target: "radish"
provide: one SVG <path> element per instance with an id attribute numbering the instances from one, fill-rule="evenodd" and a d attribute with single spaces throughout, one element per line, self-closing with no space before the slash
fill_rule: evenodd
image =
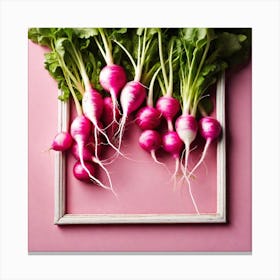
<path id="1" fill-rule="evenodd" d="M 80 115 L 82 111 L 85 116 L 90 120 L 94 127 L 94 134 L 101 133 L 105 138 L 109 145 L 119 153 L 121 152 L 110 142 L 108 137 L 101 127 L 100 128 L 99 121 L 102 113 L 103 107 L 103 100 L 101 94 L 96 90 L 92 86 L 88 75 L 86 69 L 86 67 L 83 60 L 83 56 L 81 52 L 83 48 L 79 49 L 74 43 L 72 39 L 73 34 L 69 31 L 71 35 L 71 39 L 67 40 L 68 43 L 67 48 L 69 55 L 72 59 L 73 63 L 72 67 L 75 69 L 74 73 L 77 73 L 79 70 L 79 77 L 75 77 L 67 67 L 65 67 L 66 76 L 68 81 L 68 85 L 72 88 L 71 92 L 74 97 L 75 95 L 74 86 L 78 90 L 82 96 L 82 108 L 78 110 Z M 76 107 L 80 105 L 78 100 L 76 96 L 75 101 Z M 83 79 L 80 82 L 80 76 Z M 84 38 L 84 35 L 81 36 Z M 61 48 L 61 45 L 58 46 Z"/>
<path id="2" fill-rule="evenodd" d="M 199 212 L 192 195 L 189 178 L 204 160 L 209 146 L 219 135 L 221 131 L 220 124 L 212 118 L 205 117 L 199 121 L 199 131 L 206 141 L 201 158 L 187 176 L 188 161 L 190 146 L 196 137 L 198 126 L 196 119 L 200 101 L 205 95 L 210 86 L 214 84 L 227 67 L 233 65 L 234 60 L 245 58 L 247 49 L 250 45 L 250 30 L 245 31 L 249 37 L 234 30 L 232 34 L 230 30 L 205 28 L 186 28 L 162 30 L 158 28 L 138 28 L 136 34 L 137 39 L 128 37 L 122 38 L 128 46 L 137 47 L 130 52 L 136 55 L 137 65 L 128 51 L 122 44 L 114 40 L 127 54 L 134 68 L 134 79 L 126 84 L 126 74 L 123 68 L 113 61 L 121 57 L 117 49 L 113 60 L 111 38 L 115 31 L 119 34 L 127 33 L 114 28 L 108 37 L 108 31 L 101 28 L 31 28 L 28 32 L 29 39 L 38 44 L 48 47 L 51 51 L 45 54 L 45 67 L 56 81 L 61 92 L 59 99 L 66 102 L 71 96 L 75 104 L 78 116 L 71 125 L 71 134 L 78 148 L 78 157 L 84 174 L 92 180 L 98 183 L 87 166 L 85 153 L 91 128 L 93 127 L 94 148 L 93 159 L 98 162 L 99 158 L 98 145 L 99 141 L 98 137 L 102 135 L 106 140 L 119 154 L 126 121 L 130 114 L 136 112 L 145 100 L 146 96 L 145 84 L 158 66 L 158 57 L 154 57 L 154 50 L 158 49 L 160 66 L 162 70 L 161 76 L 157 78 L 163 96 L 159 98 L 155 109 L 150 102 L 148 96 L 147 107 L 138 112 L 136 121 L 141 129 L 150 129 L 142 133 L 142 147 L 154 154 L 160 141 L 157 134 L 149 131 L 157 126 L 157 109 L 167 122 L 168 130 L 162 141 L 165 150 L 171 153 L 174 158 L 178 158 L 178 151 L 180 146 L 176 141 L 175 132 L 185 146 L 185 162 L 181 161 L 181 167 L 184 177 L 188 184 L 193 203 L 198 214 Z M 106 107 L 101 96 L 93 87 L 97 88 L 96 76 L 104 90 L 111 94 L 111 101 L 116 110 L 112 110 L 107 126 L 118 120 L 117 100 L 119 96 L 123 115 L 120 121 L 120 125 L 116 133 L 119 137 L 118 149 L 111 143 L 100 122 Z M 107 65 L 99 72 L 102 63 L 95 61 L 92 51 L 91 37 L 94 37 L 100 51 Z M 71 145 L 68 136 L 61 134 L 55 138 L 52 148 L 58 150 L 62 150 Z M 173 78 L 173 69 L 178 70 L 180 97 L 174 95 L 173 88 L 177 90 Z M 176 132 L 173 127 L 174 118 L 180 112 L 180 106 L 182 114 L 175 122 Z M 171 39 L 162 40 L 163 34 L 171 34 Z M 101 36 L 104 50 L 96 37 Z M 158 39 L 154 40 L 154 33 L 158 33 Z M 176 61 L 180 67 L 175 68 Z M 132 29 L 127 36 L 136 30 Z M 162 50 L 166 44 L 166 51 Z M 80 103 L 82 99 L 83 110 Z M 90 118 L 92 123 L 88 124 Z"/>
<path id="3" fill-rule="evenodd" d="M 60 132 L 55 136 L 50 149 L 57 151 L 65 151 L 69 149 L 72 145 L 73 141 L 72 137 L 70 134 L 70 133 L 62 131 L 63 132 Z"/>
<path id="4" fill-rule="evenodd" d="M 184 142 L 185 148 L 185 164 L 187 164 L 188 159 L 189 149 L 191 144 L 194 140 L 196 138 L 198 127 L 196 119 L 192 115 L 184 114 L 177 118 L 175 123 L 176 131 L 181 140 Z"/>
<path id="5" fill-rule="evenodd" d="M 137 110 L 142 104 L 146 97 L 146 90 L 143 84 L 142 84 L 138 81 L 133 80 L 127 83 L 121 92 L 120 101 L 122 108 L 123 112 L 123 116 L 122 119 L 124 119 L 133 112 Z"/>
<path id="6" fill-rule="evenodd" d="M 176 131 L 168 131 L 163 134 L 162 139 L 163 149 L 167 152 L 171 154 L 174 158 L 179 158 L 183 148 L 183 143 L 179 137 Z"/>
<path id="7" fill-rule="evenodd" d="M 125 85 L 127 80 L 125 71 L 123 67 L 114 63 L 112 51 L 112 44 L 107 32 L 105 28 L 97 28 L 100 35 L 103 43 L 104 49 L 102 47 L 96 36 L 94 37 L 98 47 L 103 57 L 106 62 L 106 66 L 102 68 L 99 77 L 99 81 L 104 90 L 110 93 L 112 100 L 114 110 L 113 111 L 113 121 L 117 123 L 116 113 L 119 109 L 118 108 L 117 98 L 118 98 L 121 90 Z"/>
<path id="8" fill-rule="evenodd" d="M 141 108 L 138 112 L 136 116 L 136 122 L 139 127 L 143 130 L 153 129 L 160 125 L 161 119 L 161 115 L 160 111 L 153 107 L 153 90 L 154 84 L 156 77 L 160 70 L 160 67 L 154 74 L 152 78 L 150 83 L 147 101 L 145 107 Z"/>
<path id="9" fill-rule="evenodd" d="M 145 87 L 141 82 L 143 72 L 143 68 L 149 57 L 149 51 L 150 47 L 153 37 L 154 31 L 150 28 L 138 28 L 136 34 L 138 36 L 137 57 L 137 65 L 132 56 L 128 51 L 123 45 L 116 41 L 115 42 L 124 50 L 131 62 L 134 68 L 134 80 L 127 83 L 122 90 L 120 96 L 120 102 L 122 109 L 123 114 L 120 123 L 119 129 L 117 133 L 119 134 L 119 149 L 120 149 L 122 141 L 126 121 L 129 115 L 135 111 L 141 106 L 144 101 L 146 97 L 146 91 Z"/>
<path id="10" fill-rule="evenodd" d="M 82 102 L 82 106 L 84 113 L 87 118 L 91 120 L 92 124 L 99 127 L 99 121 L 102 114 L 103 108 L 103 99 L 100 93 L 96 90 L 89 86 L 89 88 L 84 92 Z"/>
<path id="11" fill-rule="evenodd" d="M 168 61 L 168 65 L 169 77 L 167 77 L 167 69 L 165 65 L 163 54 L 162 45 L 162 33 L 160 29 L 158 32 L 158 42 L 159 54 L 162 72 L 163 79 L 164 83 L 162 85 L 162 92 L 163 96 L 158 99 L 156 105 L 157 110 L 161 112 L 162 116 L 166 119 L 169 131 L 173 131 L 173 119 L 178 113 L 180 109 L 180 102 L 176 98 L 172 96 L 173 94 L 173 58 L 173 51 L 175 40 L 174 38 L 171 39 L 168 48 L 168 54 L 169 52 Z"/>
<path id="12" fill-rule="evenodd" d="M 113 186 L 110 175 L 108 171 L 105 167 L 102 161 L 99 159 L 98 154 L 98 151 L 95 150 L 91 143 L 90 143 L 84 147 L 82 156 L 84 161 L 86 162 L 90 162 L 94 163 L 98 165 L 102 168 L 105 173 L 107 177 L 109 182 L 109 188 L 113 193 L 116 197 L 116 194 L 114 190 L 113 191 Z M 74 143 L 71 150 L 74 157 L 78 160 L 80 159 L 79 152 L 79 147 L 77 143 Z M 98 184 L 102 186 L 107 189 L 108 187 L 107 187 L 101 183 L 98 179 Z M 97 156 L 94 156 L 94 153 L 97 154 Z"/>
<path id="13" fill-rule="evenodd" d="M 111 186 L 110 188 L 106 186 L 99 180 L 92 175 L 90 171 L 84 163 L 84 157 L 83 159 L 84 154 L 84 150 L 90 136 L 92 128 L 92 124 L 91 124 L 90 120 L 83 115 L 80 115 L 75 118 L 71 124 L 70 131 L 71 129 L 71 134 L 73 138 L 77 144 L 78 148 L 78 154 L 81 165 L 87 173 L 91 180 L 93 181 L 102 187 L 106 189 L 111 189 Z"/>
<path id="14" fill-rule="evenodd" d="M 98 139 L 97 138 L 97 133 L 99 133 L 103 136 L 104 136 L 107 142 L 117 153 L 118 154 L 120 154 L 125 157 L 121 152 L 119 148 L 115 147 L 111 142 L 107 135 L 104 131 L 100 126 L 100 124 L 99 120 L 102 114 L 103 108 L 103 100 L 101 94 L 90 86 L 88 86 L 88 88 L 84 93 L 82 101 L 82 108 L 86 117 L 92 122 L 94 129 L 94 138 Z"/>
<path id="15" fill-rule="evenodd" d="M 159 98 L 156 104 L 156 107 L 159 112 L 161 112 L 162 116 L 166 119 L 168 125 L 168 129 L 169 131 L 173 131 L 173 118 L 176 116 L 180 109 L 180 104 L 178 100 L 168 94 L 169 95 L 164 96 Z"/>
<path id="16" fill-rule="evenodd" d="M 112 102 L 113 100 L 114 105 L 118 105 L 116 103 L 121 90 L 124 86 L 126 83 L 126 74 L 124 69 L 122 66 L 114 64 L 108 64 L 101 70 L 100 75 L 100 83 L 101 85 L 104 89 L 105 90 L 111 94 Z"/>
<path id="17" fill-rule="evenodd" d="M 159 149 L 162 143 L 160 134 L 157 131 L 153 130 L 146 130 L 142 132 L 139 138 L 139 144 L 141 148 L 150 153 L 153 159 L 156 163 L 163 164 L 157 160 L 155 153 L 155 151 Z"/>
<path id="18" fill-rule="evenodd" d="M 175 127 L 179 137 L 183 142 L 185 147 L 184 149 L 185 157 L 185 162 L 184 167 L 182 162 L 181 167 L 181 169 L 183 174 L 183 178 L 187 181 L 189 193 L 190 196 L 195 209 L 197 214 L 199 214 L 199 211 L 196 203 L 192 193 L 191 185 L 189 179 L 187 175 L 187 167 L 189 154 L 190 150 L 190 146 L 196 137 L 198 128 L 196 119 L 192 115 L 184 113 L 184 114 L 177 118 L 176 122 L 175 123 Z"/>
<path id="19" fill-rule="evenodd" d="M 200 119 L 199 124 L 199 131 L 202 136 L 207 140 L 205 141 L 212 141 L 214 140 L 220 135 L 221 131 L 221 126 L 218 120 L 214 118 L 210 117 L 204 117 Z"/>
<path id="20" fill-rule="evenodd" d="M 219 122 L 214 118 L 206 116 L 206 117 L 201 118 L 199 122 L 199 131 L 200 133 L 206 141 L 200 160 L 198 162 L 189 173 L 189 178 L 193 173 L 200 165 L 204 160 L 208 149 L 210 145 L 214 140 L 218 138 L 221 132 L 221 126 Z"/>
<path id="21" fill-rule="evenodd" d="M 155 108 L 150 106 L 146 106 L 146 107 L 141 108 L 138 112 L 136 116 L 136 122 L 139 127 L 143 130 L 153 129 L 159 126 L 159 125 L 161 121 L 161 113 Z"/>
<path id="22" fill-rule="evenodd" d="M 82 107 L 79 101 L 76 93 L 75 88 L 79 90 L 81 94 L 85 93 L 83 87 L 78 77 L 74 77 L 65 63 L 62 58 L 64 54 L 64 52 L 60 50 L 58 53 L 61 57 L 60 61 L 62 70 L 67 84 L 70 92 L 73 98 L 77 113 L 77 117 L 72 121 L 70 128 L 70 133 L 73 139 L 77 144 L 78 148 L 78 152 L 80 164 L 90 179 L 105 189 L 110 189 L 106 186 L 91 174 L 91 170 L 85 165 L 83 156 L 84 152 L 85 146 L 90 136 L 92 128 L 92 125 L 89 119 L 84 116 Z M 68 49 L 73 59 L 79 68 L 81 72 L 80 72 L 84 82 L 86 89 L 90 89 L 90 83 L 84 66 L 82 61 L 82 57 L 77 50 L 74 45 L 72 41 L 70 41 L 70 47 L 72 48 Z M 102 111 L 99 109 L 94 113 L 100 117 Z"/>
<path id="23" fill-rule="evenodd" d="M 180 67 L 179 71 L 180 83 L 180 93 L 182 101 L 182 115 L 178 117 L 175 123 L 175 127 L 179 137 L 184 143 L 185 163 L 181 162 L 181 169 L 183 173 L 183 177 L 187 181 L 189 192 L 195 209 L 198 215 L 199 211 L 192 194 L 191 185 L 187 173 L 189 153 L 190 153 L 190 147 L 197 135 L 198 125 L 196 119 L 196 114 L 199 102 L 203 97 L 205 91 L 215 79 L 209 80 L 205 78 L 207 71 L 212 71 L 213 67 L 207 67 L 206 63 L 208 52 L 210 48 L 210 43 L 213 39 L 211 31 L 204 29 L 187 29 L 180 29 L 178 43 L 182 50 L 179 55 Z"/>
<path id="24" fill-rule="evenodd" d="M 97 133 L 101 133 L 105 138 L 108 144 L 119 154 L 121 154 L 120 150 L 113 145 L 107 135 L 104 131 L 100 126 L 100 118 L 102 114 L 103 108 L 103 99 L 101 95 L 97 90 L 93 88 L 91 84 L 88 76 L 86 70 L 83 60 L 82 54 L 72 45 L 73 49 L 73 57 L 76 61 L 82 78 L 85 90 L 82 93 L 82 109 L 86 117 L 90 120 L 93 125 L 94 129 L 94 138 L 97 138 Z"/>
<path id="25" fill-rule="evenodd" d="M 180 81 L 180 91 L 182 102 L 182 115 L 177 118 L 175 125 L 178 135 L 185 145 L 185 160 L 184 167 L 182 167 L 185 179 L 186 177 L 190 146 L 196 137 L 198 128 L 197 122 L 195 118 L 199 101 L 200 101 L 205 90 L 205 88 L 201 89 L 199 86 L 204 83 L 204 79 L 199 76 L 203 68 L 209 49 L 212 38 L 210 33 L 208 34 L 206 29 L 180 29 L 179 37 L 182 49 L 180 53 L 180 67 L 179 71 Z M 202 44 L 192 45 L 197 36 L 202 40 L 199 36 L 202 36 L 206 43 Z M 197 54 L 198 51 L 200 55 Z"/>
<path id="26" fill-rule="evenodd" d="M 86 170 L 87 170 L 92 174 L 94 175 L 96 171 L 95 167 L 92 162 L 85 161 L 83 164 L 79 161 L 78 161 L 74 164 L 73 169 L 73 173 L 75 178 L 82 181 L 89 183 L 91 182 L 91 178 Z M 86 168 L 86 169 L 83 167 L 84 165 Z"/>
<path id="27" fill-rule="evenodd" d="M 77 144 L 78 146 L 78 151 L 79 159 L 82 165 L 88 173 L 90 177 L 94 180 L 94 179 L 84 165 L 83 155 L 84 149 L 85 146 L 90 136 L 92 126 L 90 120 L 88 119 L 83 115 L 78 115 L 72 122 L 70 127 L 71 135 Z"/>
<path id="28" fill-rule="evenodd" d="M 176 183 L 176 175 L 178 174 L 180 163 L 180 157 L 183 147 L 184 144 L 183 143 L 179 137 L 176 131 L 166 131 L 162 136 L 162 146 L 165 151 L 171 154 L 175 161 L 175 168 L 172 178 L 174 178 L 174 187 Z"/>
<path id="29" fill-rule="evenodd" d="M 146 97 L 146 90 L 144 86 L 138 81 L 129 81 L 122 90 L 120 98 L 120 103 L 122 107 L 123 112 L 119 127 L 119 149 L 120 149 L 124 131 L 124 129 L 128 116 L 139 108 L 145 99 Z"/>

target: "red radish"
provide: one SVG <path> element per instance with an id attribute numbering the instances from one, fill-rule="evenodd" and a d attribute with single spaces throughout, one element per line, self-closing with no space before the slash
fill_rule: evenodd
<path id="1" fill-rule="evenodd" d="M 117 99 L 119 96 L 121 89 L 125 86 L 126 82 L 126 74 L 124 70 L 121 66 L 115 64 L 111 64 L 106 66 L 101 70 L 99 80 L 100 78 L 100 83 L 101 85 L 104 89 L 105 90 L 110 93 L 113 107 L 114 108 L 112 111 L 113 117 L 113 121 L 117 123 L 117 116 L 116 111 L 119 115 L 118 103 L 117 105 Z"/>
<path id="2" fill-rule="evenodd" d="M 83 154 L 82 153 L 82 150 L 84 146 L 87 142 L 90 136 L 91 131 L 92 127 L 90 120 L 83 115 L 79 115 L 72 121 L 70 129 L 71 135 L 73 138 L 77 143 L 79 147 L 79 155 Z"/>
<path id="3" fill-rule="evenodd" d="M 94 139 L 99 131 L 105 138 L 108 144 L 119 154 L 121 153 L 118 148 L 117 148 L 112 144 L 107 135 L 104 131 L 100 126 L 100 122 L 99 121 L 102 114 L 103 108 L 103 100 L 101 94 L 90 86 L 89 85 L 87 89 L 84 93 L 82 100 L 82 108 L 85 116 L 90 120 L 93 125 L 94 129 Z"/>
<path id="4" fill-rule="evenodd" d="M 136 122 L 139 127 L 143 130 L 153 129 L 159 126 L 159 125 L 161 121 L 161 114 L 156 108 L 148 106 L 141 108 L 138 112 L 136 116 Z"/>
<path id="5" fill-rule="evenodd" d="M 117 99 L 119 95 L 121 90 L 125 85 L 127 80 L 125 71 L 123 67 L 114 63 L 112 42 L 108 34 L 107 29 L 102 28 L 98 28 L 98 33 L 100 34 L 103 45 L 103 49 L 100 42 L 96 35 L 94 38 L 97 45 L 107 65 L 101 70 L 99 77 L 99 81 L 104 90 L 111 94 L 112 101 L 114 110 L 113 111 L 113 121 L 117 123 L 116 115 L 116 111 L 119 111 L 118 106 Z"/>
<path id="6" fill-rule="evenodd" d="M 73 139 L 69 132 L 60 132 L 55 136 L 50 149 L 57 151 L 64 151 L 68 150 L 71 146 L 73 142 Z"/>
<path id="7" fill-rule="evenodd" d="M 162 137 L 162 145 L 164 150 L 169 153 L 175 158 L 179 158 L 184 144 L 180 138 L 179 137 L 176 131 L 169 131 L 165 133 L 164 133 Z"/>
<path id="8" fill-rule="evenodd" d="M 199 131 L 200 133 L 206 141 L 200 160 L 198 162 L 193 168 L 189 174 L 189 178 L 193 173 L 197 168 L 198 168 L 205 158 L 208 149 L 210 145 L 214 140 L 218 138 L 220 134 L 222 129 L 220 124 L 215 118 L 209 117 L 205 117 L 201 118 L 199 122 Z"/>
<path id="9" fill-rule="evenodd" d="M 95 168 L 92 162 L 85 161 L 83 164 L 79 161 L 78 161 L 74 164 L 73 169 L 73 173 L 76 179 L 86 182 L 90 183 L 91 182 L 91 178 L 88 173 L 83 166 L 83 165 L 87 167 L 86 168 L 90 173 L 90 174 L 94 175 L 95 173 Z"/>
<path id="10" fill-rule="evenodd" d="M 103 170 L 105 172 L 109 182 L 109 188 L 102 183 L 101 182 L 100 180 L 96 179 L 96 180 L 100 186 L 101 185 L 104 188 L 112 190 L 115 196 L 117 194 L 114 192 L 112 183 L 110 175 L 108 171 L 105 167 L 103 163 L 99 158 L 99 157 L 94 156 L 94 151 L 92 146 L 90 146 L 86 145 L 83 150 L 83 158 L 85 162 L 89 162 L 98 164 Z M 74 157 L 78 160 L 79 160 L 79 149 L 77 143 L 74 143 L 72 147 L 72 153 Z"/>
<path id="11" fill-rule="evenodd" d="M 183 178 L 185 178 L 188 184 L 189 193 L 193 204 L 198 215 L 199 211 L 192 193 L 191 186 L 189 179 L 187 175 L 187 169 L 188 159 L 190 148 L 191 143 L 193 142 L 196 137 L 198 128 L 197 122 L 194 116 L 185 113 L 179 117 L 177 119 L 175 123 L 175 127 L 179 137 L 183 141 L 185 148 L 184 153 L 185 151 L 185 165 L 181 164 L 181 168 L 183 173 Z"/>
<path id="12" fill-rule="evenodd" d="M 177 118 L 175 125 L 179 138 L 184 142 L 185 148 L 185 172 L 187 171 L 187 167 L 189 152 L 191 143 L 193 142 L 196 137 L 198 128 L 197 123 L 197 122 L 194 116 L 186 114 L 184 114 Z"/>
<path id="13" fill-rule="evenodd" d="M 162 142 L 160 134 L 157 131 L 153 130 L 146 130 L 142 132 L 139 138 L 139 144 L 145 151 L 149 152 L 156 163 L 158 163 L 163 164 L 157 160 L 155 153 L 156 150 L 160 148 Z"/>
<path id="14" fill-rule="evenodd" d="M 123 137 L 124 129 L 127 118 L 130 114 L 138 109 L 146 98 L 146 90 L 144 86 L 138 81 L 129 81 L 122 90 L 120 97 L 120 102 L 122 107 L 123 113 L 120 123 L 119 128 L 119 147 L 120 149 L 122 139 Z"/>
<path id="15" fill-rule="evenodd" d="M 83 115 L 80 115 L 75 118 L 71 124 L 70 131 L 71 131 L 71 135 L 77 144 L 78 146 L 78 152 L 80 161 L 83 166 L 84 162 L 83 155 L 85 146 L 90 136 L 92 126 L 90 120 L 88 119 Z M 91 176 L 90 172 L 86 169 L 85 165 L 84 167 L 85 169 L 89 174 Z M 92 177 L 93 179 L 94 181 L 94 177 Z"/>
<path id="16" fill-rule="evenodd" d="M 161 68 L 159 68 L 154 74 L 151 80 L 147 99 L 146 107 L 141 108 L 138 112 L 136 116 L 136 122 L 139 127 L 143 130 L 153 129 L 160 125 L 161 119 L 161 114 L 153 105 L 153 90 L 155 79 Z"/>
<path id="17" fill-rule="evenodd" d="M 105 185 L 101 183 L 98 179 L 93 176 L 90 171 L 87 167 L 84 162 L 84 158 L 83 157 L 85 146 L 87 143 L 91 133 L 92 125 L 89 119 L 87 118 L 83 115 L 78 115 L 73 121 L 70 128 L 72 137 L 76 142 L 78 146 L 78 153 L 80 162 L 82 166 L 87 173 L 91 180 L 92 180 L 98 184 L 102 187 L 108 189 Z"/>
<path id="18" fill-rule="evenodd" d="M 146 90 L 144 86 L 144 85 L 137 81 L 131 81 L 126 84 L 121 93 L 120 100 L 120 101 L 122 108 L 124 117 L 127 116 L 138 109 L 146 98 Z"/>
<path id="19" fill-rule="evenodd" d="M 82 106 L 84 113 L 84 114 L 93 124 L 94 125 L 98 125 L 98 122 L 102 114 L 103 108 L 103 99 L 101 95 L 98 91 L 91 87 L 89 89 L 84 92 L 82 100 Z"/>
<path id="20" fill-rule="evenodd" d="M 180 162 L 180 155 L 182 151 L 184 144 L 175 131 L 168 131 L 162 135 L 162 146 L 164 150 L 172 155 L 175 160 L 175 169 L 173 174 L 172 177 L 173 178 L 175 179 L 177 174 L 178 174 Z"/>
<path id="21" fill-rule="evenodd" d="M 123 88 L 126 83 L 126 74 L 124 69 L 122 66 L 114 64 L 108 64 L 101 70 L 100 75 L 99 77 L 101 86 L 108 92 L 112 95 L 112 100 L 113 96 L 117 98 L 119 95 L 122 88 Z"/>
<path id="22" fill-rule="evenodd" d="M 111 93 L 116 97 L 118 97 L 122 88 L 125 86 L 126 82 L 126 74 L 122 66 L 115 64 L 108 64 L 101 70 L 99 78 L 101 86 L 107 91 Z"/>
<path id="23" fill-rule="evenodd" d="M 119 133 L 119 149 L 120 149 L 124 131 L 125 124 L 128 116 L 135 111 L 139 109 L 146 97 L 146 91 L 145 87 L 141 82 L 144 66 L 148 63 L 151 58 L 151 54 L 153 51 L 151 44 L 153 40 L 154 30 L 153 28 L 139 28 L 136 30 L 136 34 L 138 37 L 137 51 L 132 54 L 136 54 L 137 64 L 133 57 L 125 47 L 119 42 L 115 41 L 125 52 L 130 60 L 133 66 L 134 70 L 134 79 L 126 84 L 122 90 L 120 96 L 120 102 L 122 109 L 123 115 L 120 122 L 119 129 L 116 133 Z"/>
<path id="24" fill-rule="evenodd" d="M 156 106 L 157 110 L 161 112 L 162 116 L 166 119 L 168 126 L 168 130 L 171 131 L 173 130 L 173 122 L 172 124 L 173 119 L 178 113 L 180 109 L 180 105 L 179 101 L 175 98 L 171 96 L 163 96 L 159 98 L 156 104 Z"/>
<path id="25" fill-rule="evenodd" d="M 218 120 L 214 118 L 210 117 L 204 117 L 200 119 L 199 124 L 199 131 L 202 136 L 207 140 L 213 141 L 214 140 L 220 135 L 221 131 L 221 126 Z"/>
<path id="26" fill-rule="evenodd" d="M 91 134 L 93 124 L 95 128 L 94 131 L 95 132 L 94 139 L 96 139 L 97 137 L 96 127 L 103 135 L 107 136 L 102 130 L 99 125 L 99 120 L 101 116 L 103 107 L 103 100 L 100 94 L 95 90 L 92 87 L 83 62 L 82 54 L 76 49 L 72 43 L 73 51 L 72 55 L 74 59 L 77 63 L 77 68 L 79 69 L 84 85 L 84 89 L 79 82 L 76 87 L 80 92 L 83 97 L 82 102 L 82 108 L 79 102 L 69 78 L 66 80 L 74 100 L 78 115 L 73 121 L 71 125 L 71 135 L 77 144 L 78 148 L 78 154 L 80 162 L 73 171 L 75 176 L 78 176 L 80 170 L 80 176 L 84 176 L 86 172 L 88 178 L 96 183 L 102 187 L 106 189 L 111 189 L 113 192 L 111 181 L 110 182 L 110 187 L 105 186 L 102 182 L 92 175 L 93 170 L 90 165 L 86 164 L 83 157 L 84 155 L 85 146 Z M 95 148 L 96 155 L 97 161 L 98 159 L 97 144 Z M 83 168 L 82 171 L 78 166 Z M 98 164 L 102 167 L 104 165 Z"/>
<path id="27" fill-rule="evenodd" d="M 172 96 L 173 94 L 173 82 L 174 84 L 173 77 L 173 49 L 175 40 L 172 38 L 167 48 L 168 52 L 168 69 L 166 63 L 164 59 L 163 52 L 162 37 L 162 33 L 159 28 L 158 37 L 158 41 L 159 55 L 161 66 L 163 79 L 164 83 L 161 87 L 162 87 L 162 92 L 163 96 L 158 99 L 156 104 L 156 108 L 161 112 L 162 116 L 166 119 L 169 131 L 173 131 L 173 119 L 178 113 L 181 107 L 179 102 L 176 98 Z M 167 75 L 169 71 L 169 78 Z"/>

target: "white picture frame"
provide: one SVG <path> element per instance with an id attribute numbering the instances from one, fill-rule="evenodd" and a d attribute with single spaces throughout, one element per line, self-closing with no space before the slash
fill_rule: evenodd
<path id="1" fill-rule="evenodd" d="M 77 224 L 156 224 L 163 223 L 167 224 L 190 223 L 227 223 L 226 214 L 226 144 L 225 121 L 225 74 L 223 74 L 218 81 L 216 87 L 216 117 L 223 129 L 223 134 L 217 143 L 217 209 L 216 213 L 210 214 L 143 214 L 70 214 L 66 213 L 66 179 L 66 159 L 64 154 L 58 151 L 55 156 L 55 211 L 54 224 L 58 225 Z M 69 125 L 70 109 L 69 103 L 59 101 L 58 108 L 58 131 L 63 131 L 68 130 Z"/>

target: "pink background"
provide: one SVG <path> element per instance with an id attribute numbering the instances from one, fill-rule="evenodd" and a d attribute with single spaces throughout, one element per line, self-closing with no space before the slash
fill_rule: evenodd
<path id="1" fill-rule="evenodd" d="M 45 152 L 57 130 L 57 86 L 43 66 L 45 49 L 29 42 L 29 165 L 28 236 L 29 252 L 48 251 L 175 251 L 251 251 L 251 63 L 237 73 L 232 73 L 227 81 L 227 170 L 228 224 L 218 224 L 154 225 L 109 225 L 57 226 L 53 224 L 54 210 L 54 152 Z M 112 179 L 116 190 L 120 197 L 120 201 L 116 201 L 109 192 L 83 185 L 67 176 L 67 213 L 74 213 L 135 213 L 155 211 L 161 213 L 191 213 L 193 209 L 185 188 L 175 192 L 172 189 L 172 184 L 166 184 L 168 176 L 164 168 L 150 161 L 149 155 L 138 148 L 136 139 L 139 131 L 132 125 L 134 132 L 127 143 L 136 143 L 135 147 L 127 145 L 126 152 L 133 152 L 139 162 L 130 162 L 120 158 L 112 168 Z M 206 162 L 207 170 L 202 167 L 199 182 L 193 184 L 194 194 L 201 212 L 214 212 L 216 206 L 214 202 L 215 194 L 215 177 L 209 176 L 215 172 L 215 166 L 210 164 L 215 156 L 215 147 L 212 147 Z M 128 176 L 119 175 L 124 167 L 133 175 Z M 139 172 L 132 172 L 145 167 L 145 176 Z M 172 162 L 167 159 L 168 168 L 172 168 Z M 165 160 L 167 156 L 160 154 L 159 159 Z M 105 207 L 103 201 L 108 202 Z M 70 156 L 69 161 L 74 161 Z M 130 197 L 133 192 L 135 197 Z"/>

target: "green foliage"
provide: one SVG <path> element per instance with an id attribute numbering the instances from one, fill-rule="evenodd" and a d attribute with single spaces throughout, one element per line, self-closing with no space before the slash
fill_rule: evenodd
<path id="1" fill-rule="evenodd" d="M 77 28 L 73 29 L 74 32 L 77 37 L 83 39 L 88 39 L 92 37 L 97 36 L 99 33 L 97 28 Z"/>
<path id="2" fill-rule="evenodd" d="M 243 30 L 244 32 L 240 33 L 235 29 L 222 29 L 200 28 L 182 28 L 179 32 L 180 43 L 178 48 L 180 55 L 180 70 L 181 98 L 185 108 L 184 109 L 195 115 L 197 110 L 198 103 L 210 86 L 214 84 L 223 71 L 231 66 L 244 62 L 249 53 L 248 51 L 251 47 L 250 38 L 250 30 Z"/>
<path id="3" fill-rule="evenodd" d="M 112 60 L 126 69 L 129 80 L 134 79 L 136 75 L 141 76 L 141 82 L 148 86 L 152 76 L 159 67 L 165 65 L 165 78 L 161 70 L 158 76 L 154 96 L 159 96 L 160 91 L 167 90 L 168 84 L 172 83 L 172 94 L 180 100 L 183 106 L 188 106 L 189 112 L 195 114 L 198 106 L 205 106 L 209 109 L 209 103 L 205 97 L 209 89 L 217 80 L 224 70 L 244 64 L 251 56 L 251 28 L 245 28 L 124 28 L 29 28 L 28 33 L 28 38 L 37 44 L 47 47 L 51 50 L 45 54 L 45 67 L 53 78 L 57 81 L 58 87 L 63 94 L 58 98 L 64 102 L 74 95 L 80 101 L 87 82 L 85 77 L 88 77 L 89 81 L 97 90 L 102 91 L 102 87 L 99 83 L 99 73 L 108 61 Z M 162 45 L 161 51 L 164 62 L 159 60 L 159 33 L 161 37 Z M 170 80 L 170 70 L 175 74 Z M 167 76 L 169 81 L 166 86 Z"/>
<path id="4" fill-rule="evenodd" d="M 63 93 L 58 98 L 63 101 L 68 100 L 72 92 L 78 100 L 81 100 L 85 85 L 84 76 L 82 75 L 87 75 L 91 83 L 94 84 L 97 89 L 101 89 L 98 79 L 100 70 L 103 65 L 95 60 L 91 38 L 99 33 L 96 28 L 30 28 L 28 31 L 28 38 L 39 45 L 50 47 L 50 52 L 45 54 L 45 67 L 53 78 L 57 81 L 58 87 Z"/>

